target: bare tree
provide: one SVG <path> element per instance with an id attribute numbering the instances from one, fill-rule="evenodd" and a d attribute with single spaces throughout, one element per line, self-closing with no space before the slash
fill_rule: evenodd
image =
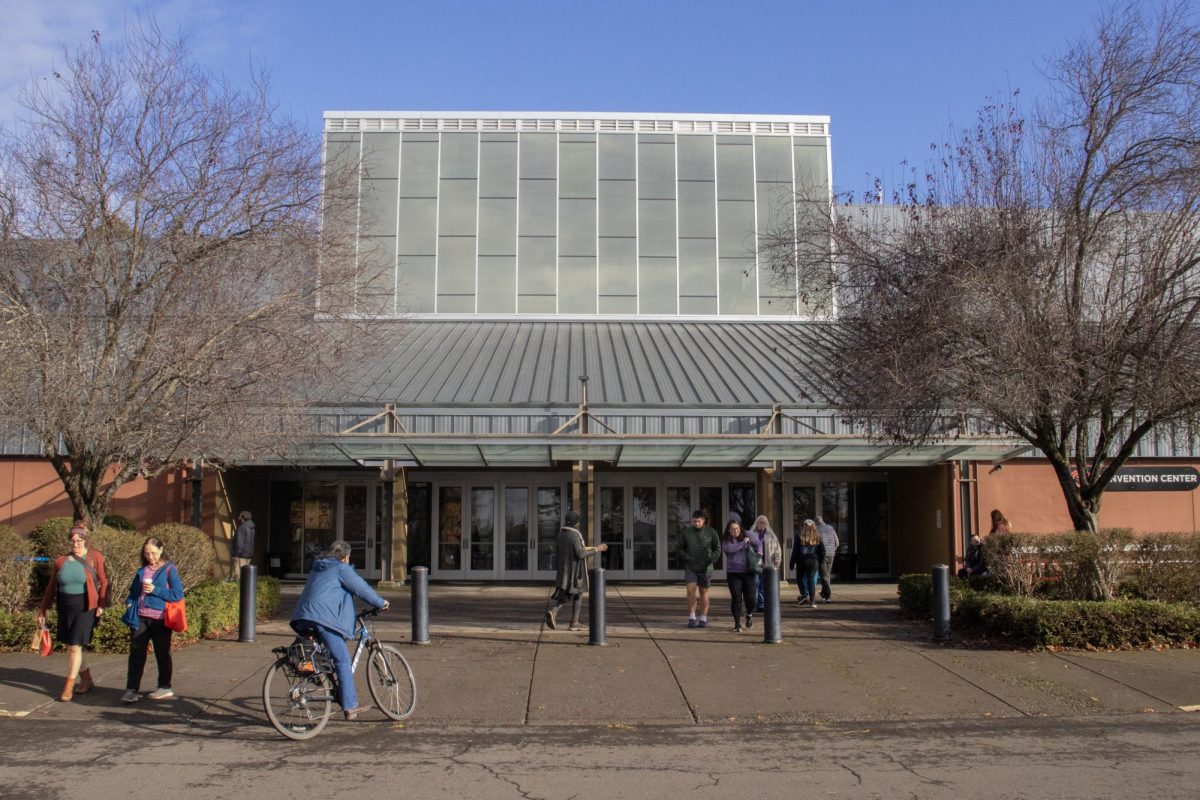
<path id="1" fill-rule="evenodd" d="M 151 20 L 132 24 L 121 42 L 111 47 L 96 34 L 47 78 L 30 83 L 21 98 L 26 118 L 0 149 L 0 419 L 32 431 L 60 478 L 77 513 L 94 521 L 103 515 L 117 488 L 137 476 L 153 476 L 196 455 L 231 461 L 261 448 L 280 433 L 279 418 L 304 400 L 303 387 L 337 356 L 336 329 L 313 323 L 317 307 L 335 317 L 351 306 L 355 282 L 351 227 L 344 222 L 354 194 L 353 175 L 323 174 L 320 139 L 277 112 L 262 75 L 252 76 L 249 90 L 237 88 L 195 66 L 183 42 L 163 35 Z M 327 216 L 327 235 L 319 236 L 322 210 Z"/>
<path id="2" fill-rule="evenodd" d="M 1195 317 L 1200 309 L 1200 32 L 1183 2 L 1146 14 L 1137 2 L 1102 15 L 1094 38 L 1081 41 L 1049 64 L 1054 95 L 1027 119 L 1013 99 L 986 105 L 973 128 L 936 147 L 930 169 L 894 194 L 888 205 L 878 202 L 879 188 L 860 206 L 834 204 L 814 225 L 778 232 L 767 244 L 780 277 L 824 283 L 838 301 L 843 343 L 835 378 L 847 412 L 886 439 L 918 443 L 970 425 L 1017 435 L 1039 450 L 1052 464 L 1076 530 L 1095 531 L 1103 491 L 1143 438 L 1188 431 L 1200 410 L 1200 348 Z M 803 257 L 796 241 L 830 241 L 835 260 Z"/>

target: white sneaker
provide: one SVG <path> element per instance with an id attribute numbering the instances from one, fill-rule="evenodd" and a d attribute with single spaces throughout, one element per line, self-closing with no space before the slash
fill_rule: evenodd
<path id="1" fill-rule="evenodd" d="M 149 699 L 156 700 L 163 700 L 173 698 L 176 696 L 172 688 L 159 687 L 147 695 Z"/>
<path id="2" fill-rule="evenodd" d="M 142 698 L 135 690 L 127 690 L 121 698 L 121 702 L 125 704 L 132 704 L 137 702 Z"/>

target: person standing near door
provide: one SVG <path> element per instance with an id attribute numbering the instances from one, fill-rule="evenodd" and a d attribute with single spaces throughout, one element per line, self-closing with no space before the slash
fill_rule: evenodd
<path id="1" fill-rule="evenodd" d="M 251 564 L 254 554 L 255 526 L 252 520 L 251 512 L 244 510 L 238 516 L 238 525 L 234 534 L 232 551 L 234 558 L 234 578 L 239 578 L 241 567 Z"/>
<path id="2" fill-rule="evenodd" d="M 552 630 L 557 629 L 557 614 L 569 599 L 572 604 L 572 614 L 568 629 L 573 631 L 581 629 L 580 618 L 583 591 L 588 588 L 587 559 L 598 553 L 607 552 L 608 545 L 603 543 L 595 547 L 586 546 L 578 526 L 581 518 L 575 511 L 568 511 L 564 517 L 564 525 L 561 529 L 556 542 L 557 570 L 555 586 L 551 598 L 555 605 L 545 612 L 545 624 Z"/>
<path id="3" fill-rule="evenodd" d="M 689 615 L 688 628 L 707 628 L 707 615 L 709 608 L 709 592 L 712 570 L 722 551 L 717 532 L 708 524 L 705 513 L 698 509 L 692 514 L 692 526 L 684 530 L 675 552 L 683 563 Z M 696 612 L 699 606 L 699 620 Z"/>

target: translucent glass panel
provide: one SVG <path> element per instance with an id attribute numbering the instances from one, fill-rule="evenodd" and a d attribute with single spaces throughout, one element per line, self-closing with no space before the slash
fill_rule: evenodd
<path id="1" fill-rule="evenodd" d="M 602 314 L 632 314 L 637 312 L 637 186 L 636 139 L 631 135 L 598 137 L 598 312 Z"/>
<path id="2" fill-rule="evenodd" d="M 757 215 L 756 228 L 760 236 L 789 235 L 794 229 L 793 209 L 795 201 L 792 182 L 792 148 L 790 139 L 781 137 L 757 137 L 754 141 Z M 796 308 L 794 274 L 789 270 L 779 275 L 764 258 L 758 262 L 758 313 L 764 315 L 794 315 Z"/>
<path id="3" fill-rule="evenodd" d="M 504 568 L 506 572 L 523 571 L 528 570 L 529 538 L 529 489 L 525 487 L 505 488 L 504 497 Z"/>
<path id="4" fill-rule="evenodd" d="M 559 147 L 558 291 L 558 312 L 566 314 L 595 314 L 597 309 L 598 285 L 597 258 L 597 145 L 595 135 L 562 134 Z"/>
<path id="5" fill-rule="evenodd" d="M 679 136 L 678 141 L 678 257 L 679 313 L 689 315 L 712 315 L 718 312 L 717 295 L 718 291 L 716 245 L 716 197 L 714 136 Z"/>
<path id="6" fill-rule="evenodd" d="M 819 212 L 828 194 L 828 148 L 824 137 L 676 134 L 509 132 L 327 134 L 326 154 L 331 170 L 354 175 L 357 198 L 339 218 L 326 217 L 326 230 L 345 230 L 359 245 L 359 273 L 354 286 L 361 311 L 567 314 L 783 315 L 813 310 L 797 307 L 795 277 L 777 276 L 757 260 L 759 234 L 787 229 Z M 818 200 L 796 199 L 795 188 L 803 183 Z M 828 256 L 826 241 L 801 245 L 820 248 L 818 255 Z M 799 287 L 800 294 L 811 294 L 814 287 Z"/>
<path id="7" fill-rule="evenodd" d="M 477 572 L 492 572 L 494 568 L 495 544 L 495 489 L 488 487 L 476 487 L 471 489 L 471 517 L 469 570 Z"/>
<path id="8" fill-rule="evenodd" d="M 435 291 L 437 240 L 437 206 L 439 142 L 437 134 L 403 134 L 401 138 L 399 163 L 400 167 L 398 206 L 397 265 L 398 306 L 403 310 L 415 313 L 432 312 L 435 307 Z"/>
<path id="9" fill-rule="evenodd" d="M 537 568 L 544 571 L 556 569 L 556 540 L 561 527 L 562 511 L 562 490 L 557 487 L 538 487 L 537 492 Z"/>
<path id="10" fill-rule="evenodd" d="M 636 571 L 657 571 L 657 487 L 634 487 L 631 491 L 633 503 L 632 512 L 632 568 Z"/>
<path id="11" fill-rule="evenodd" d="M 601 556 L 603 568 L 610 571 L 625 571 L 625 491 L 623 487 L 604 487 L 600 489 L 599 508 L 600 541 L 609 547 Z"/>
<path id="12" fill-rule="evenodd" d="M 518 144 L 516 134 L 484 134 L 480 136 L 479 174 L 479 210 L 477 283 L 478 289 L 477 306 L 479 313 L 516 313 L 517 243 Z"/>
<path id="13" fill-rule="evenodd" d="M 717 136 L 716 141 L 717 189 L 717 245 L 719 285 L 719 313 L 724 314 L 752 315 L 757 313 L 757 275 L 755 255 L 755 188 L 753 164 L 754 156 L 752 136 Z"/>
<path id="14" fill-rule="evenodd" d="M 439 312 L 473 312 L 475 308 L 476 278 L 479 138 L 477 134 L 461 133 L 443 133 L 441 145 L 438 214 L 437 304 Z"/>
<path id="15" fill-rule="evenodd" d="M 683 570 L 683 563 L 678 552 L 679 547 L 686 529 L 692 525 L 691 490 L 687 487 L 668 487 L 667 492 L 667 529 L 668 539 L 667 543 L 668 569 L 674 571 Z"/>
<path id="16" fill-rule="evenodd" d="M 444 570 L 455 570 L 460 568 L 461 561 L 462 527 L 462 487 L 445 486 L 439 488 L 438 517 L 438 537 L 437 552 L 438 568 Z"/>
<path id="17" fill-rule="evenodd" d="M 556 312 L 557 274 L 557 143 L 555 134 L 523 134 L 518 141 L 518 193 L 517 313 L 552 313 Z"/>

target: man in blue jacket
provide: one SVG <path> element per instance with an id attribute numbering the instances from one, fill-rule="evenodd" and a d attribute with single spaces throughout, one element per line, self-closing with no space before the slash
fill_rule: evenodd
<path id="1" fill-rule="evenodd" d="M 387 610 L 389 603 L 377 594 L 355 571 L 349 562 L 351 551 L 350 544 L 338 539 L 314 563 L 309 573 L 305 587 L 292 615 L 291 627 L 303 636 L 312 630 L 330 654 L 338 677 L 338 701 L 347 720 L 355 719 L 366 707 L 358 704 L 350 657 L 346 642 L 353 634 L 356 597 L 376 608 Z"/>

